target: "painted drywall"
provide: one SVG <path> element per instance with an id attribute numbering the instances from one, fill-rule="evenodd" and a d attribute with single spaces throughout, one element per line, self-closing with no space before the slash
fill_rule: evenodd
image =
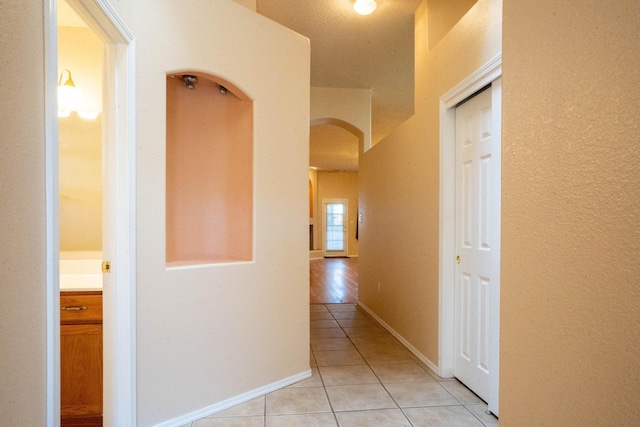
<path id="1" fill-rule="evenodd" d="M 319 216 L 318 205 L 318 171 L 313 169 L 309 169 L 309 180 L 311 188 L 310 195 L 310 214 L 309 225 L 313 227 L 313 247 L 309 246 L 311 250 L 319 250 L 321 247 L 321 235 L 318 228 L 318 219 L 321 214 Z M 310 240 L 311 238 L 311 230 L 310 232 Z"/>
<path id="2" fill-rule="evenodd" d="M 346 199 L 348 202 L 348 216 L 347 220 L 348 230 L 348 256 L 358 256 L 358 239 L 356 239 L 358 207 L 358 172 L 338 172 L 318 171 L 318 181 L 317 204 L 319 209 L 319 214 L 316 222 L 320 230 L 324 229 L 325 223 L 322 215 L 323 209 L 323 199 Z M 322 232 L 319 233 L 320 239 L 319 249 L 323 249 L 324 243 L 322 240 Z"/>
<path id="3" fill-rule="evenodd" d="M 135 2 L 137 57 L 136 69 L 137 183 L 137 404 L 139 425 L 151 425 L 172 420 L 178 425 L 183 416 L 308 371 L 309 367 L 308 180 L 309 97 L 309 44 L 308 40 L 230 0 L 192 2 L 191 8 L 170 0 L 146 0 Z M 194 70 L 220 77 L 242 90 L 254 103 L 254 262 L 186 268 L 167 269 L 165 263 L 166 74 Z"/>
<path id="4" fill-rule="evenodd" d="M 249 261 L 253 256 L 253 102 L 236 89 L 227 88 L 228 82 L 214 80 L 216 77 L 197 73 L 197 80 L 192 89 L 187 87 L 181 74 L 168 76 L 166 80 L 167 95 L 166 120 L 167 125 L 166 138 L 166 230 L 167 236 L 166 249 L 167 265 L 208 264 L 218 262 Z M 221 93 L 219 84 L 226 88 L 226 93 Z"/>
<path id="5" fill-rule="evenodd" d="M 434 366 L 438 366 L 439 298 L 439 149 L 439 98 L 466 77 L 501 52 L 501 22 L 502 2 L 498 0 L 479 0 L 459 22 L 429 52 L 427 35 L 429 15 L 428 2 L 423 2 L 416 12 L 416 114 L 388 137 L 375 145 L 361 157 L 359 174 L 360 196 L 360 208 L 363 215 L 359 236 L 359 300 L 405 339 Z"/>
<path id="6" fill-rule="evenodd" d="M 640 108 L 637 101 L 640 96 L 640 5 L 636 0 L 565 2 L 547 0 L 532 2 L 504 0 L 502 261 L 501 292 L 500 424 L 506 426 L 559 425 L 637 425 L 640 420 L 640 359 L 640 297 L 638 278 L 640 274 L 640 191 Z"/>
<path id="7" fill-rule="evenodd" d="M 234 0 L 235 2 L 244 6 L 255 12 L 256 10 L 257 4 L 257 0 Z"/>
<path id="8" fill-rule="evenodd" d="M 0 248 L 0 298 L 2 305 L 0 312 L 0 416 L 4 425 L 46 426 L 47 360 L 46 331 L 46 292 L 45 164 L 44 87 L 44 62 L 43 1 L 8 0 L 0 2 L 0 54 L 4 78 L 0 84 L 0 127 L 2 131 L 0 145 L 0 234 L 2 241 Z"/>
<path id="9" fill-rule="evenodd" d="M 60 250 L 65 251 L 102 251 L 102 126 L 101 114 L 94 120 L 80 118 L 76 111 L 67 116 L 58 119 L 59 135 L 60 236 Z M 103 45 L 100 39 L 89 28 L 73 27 L 58 27 L 58 76 L 65 69 L 71 71 L 74 83 L 83 95 L 79 111 L 101 111 L 102 97 L 102 67 Z M 66 71 L 63 78 L 67 78 Z"/>
<path id="10" fill-rule="evenodd" d="M 429 13 L 428 24 L 428 44 L 431 51 L 437 44 L 453 27 L 478 0 L 459 0 L 455 1 L 445 0 L 428 0 L 428 7 Z"/>
<path id="11" fill-rule="evenodd" d="M 341 126 L 360 137 L 359 132 L 363 133 L 361 144 L 361 151 L 366 151 L 372 146 L 371 131 L 371 89 L 337 88 L 311 87 L 311 104 L 310 111 L 312 124 L 319 124 L 326 123 L 335 124 Z"/>

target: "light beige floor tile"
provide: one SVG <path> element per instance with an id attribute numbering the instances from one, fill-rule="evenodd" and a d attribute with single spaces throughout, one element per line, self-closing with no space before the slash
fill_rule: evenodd
<path id="1" fill-rule="evenodd" d="M 455 397 L 459 401 L 464 404 L 482 404 L 486 403 L 466 387 L 466 386 L 455 379 L 450 380 L 440 381 L 440 385 L 441 385 Z"/>
<path id="2" fill-rule="evenodd" d="M 386 388 L 396 401 L 401 408 L 423 406 L 433 406 L 456 405 L 461 405 L 456 399 L 435 381 L 427 381 L 429 382 L 405 383 L 391 383 L 385 384 Z"/>
<path id="3" fill-rule="evenodd" d="M 374 337 L 352 337 L 349 339 L 353 342 L 357 349 L 362 350 L 360 351 L 382 348 L 401 348 L 391 336 L 387 335 L 388 336 Z"/>
<path id="4" fill-rule="evenodd" d="M 288 388 L 303 387 L 319 387 L 323 386 L 322 380 L 316 367 L 311 368 L 312 373 L 311 377 L 288 386 Z"/>
<path id="5" fill-rule="evenodd" d="M 403 410 L 412 423 L 414 427 L 482 427 L 482 425 L 467 409 L 462 406 L 446 406 L 442 407 L 408 408 Z"/>
<path id="6" fill-rule="evenodd" d="M 353 366 L 329 366 L 319 368 L 325 385 L 344 385 L 367 384 L 378 384 L 379 382 L 378 378 L 374 375 L 373 371 L 366 365 L 357 365 Z"/>
<path id="7" fill-rule="evenodd" d="M 390 334 L 383 329 L 376 327 L 353 327 L 349 328 L 343 328 L 345 332 L 350 338 L 365 337 L 380 337 L 387 336 Z"/>
<path id="8" fill-rule="evenodd" d="M 337 322 L 336 320 L 330 319 L 332 320 L 326 319 L 324 320 L 310 320 L 310 327 L 311 329 L 324 328 L 339 328 L 340 326 Z"/>
<path id="9" fill-rule="evenodd" d="M 382 348 L 361 350 L 361 354 L 369 364 L 388 363 L 406 363 L 414 361 L 405 351 L 399 348 L 394 348 L 384 347 Z"/>
<path id="10" fill-rule="evenodd" d="M 267 416 L 266 423 L 266 427 L 338 427 L 333 413 L 322 413 L 320 414 L 288 415 L 279 415 Z"/>
<path id="11" fill-rule="evenodd" d="M 314 351 L 314 355 L 318 366 L 337 366 L 352 365 L 365 364 L 365 361 L 357 350 L 332 350 L 330 351 Z"/>
<path id="12" fill-rule="evenodd" d="M 434 381 L 430 375 L 416 363 L 400 363 L 402 364 L 393 363 L 391 364 L 376 364 L 371 366 L 371 367 L 382 383 L 398 383 L 419 382 Z"/>
<path id="13" fill-rule="evenodd" d="M 397 406 L 384 388 L 379 384 L 368 384 L 364 385 L 327 386 L 326 390 L 330 400 L 334 411 L 352 411 L 374 409 L 380 409 L 397 408 Z"/>
<path id="14" fill-rule="evenodd" d="M 346 335 L 341 328 L 318 328 L 316 329 L 310 329 L 310 338 L 331 338 L 346 337 Z"/>
<path id="15" fill-rule="evenodd" d="M 313 312 L 315 311 L 310 312 L 310 320 L 333 320 L 334 318 L 332 314 L 327 310 L 326 311 L 318 312 Z"/>
<path id="16" fill-rule="evenodd" d="M 343 350 L 356 349 L 352 343 L 349 339 L 345 337 L 346 338 L 311 338 L 311 346 L 312 350 L 316 351 L 327 350 Z"/>
<path id="17" fill-rule="evenodd" d="M 261 396 L 256 398 L 222 411 L 210 416 L 210 417 L 214 418 L 223 417 L 250 416 L 263 416 L 265 412 L 265 396 Z"/>
<path id="18" fill-rule="evenodd" d="M 240 417 L 218 418 L 206 418 L 193 422 L 191 427 L 264 427 L 265 425 L 264 416 L 254 417 Z"/>
<path id="19" fill-rule="evenodd" d="M 488 414 L 485 412 L 488 408 L 486 404 L 476 404 L 472 405 L 467 405 L 467 409 L 473 413 L 485 426 L 492 427 L 498 427 L 498 419 L 492 414 Z"/>
<path id="20" fill-rule="evenodd" d="M 369 319 L 371 318 L 364 313 L 356 310 L 357 311 L 336 311 L 332 312 L 333 317 L 336 319 Z"/>
<path id="21" fill-rule="evenodd" d="M 313 304 L 311 305 L 310 306 L 310 312 L 329 312 L 329 311 L 326 306 L 317 304 Z"/>
<path id="22" fill-rule="evenodd" d="M 359 309 L 353 304 L 326 304 L 327 309 L 331 312 L 333 313 L 338 312 L 355 312 Z"/>
<path id="23" fill-rule="evenodd" d="M 437 373 L 420 361 L 415 362 L 417 363 L 431 376 L 437 381 L 441 381 L 453 379 L 451 378 L 446 378 L 440 377 Z"/>
<path id="24" fill-rule="evenodd" d="M 266 395 L 266 411 L 267 415 L 299 414 L 312 413 L 332 412 L 323 387 L 299 387 L 297 388 L 285 388 Z"/>
<path id="25" fill-rule="evenodd" d="M 339 422 L 340 427 L 359 427 L 368 426 L 399 427 L 412 426 L 400 409 L 381 409 L 379 410 L 371 410 L 348 412 L 339 412 L 335 414 Z"/>
<path id="26" fill-rule="evenodd" d="M 378 324 L 374 321 L 367 318 L 363 318 L 359 317 L 360 318 L 347 318 L 337 319 L 338 324 L 343 327 L 378 327 Z"/>

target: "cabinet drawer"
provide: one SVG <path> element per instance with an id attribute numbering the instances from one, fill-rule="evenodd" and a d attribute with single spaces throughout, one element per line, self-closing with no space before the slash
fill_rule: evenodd
<path id="1" fill-rule="evenodd" d="M 60 304 L 61 311 L 60 312 L 61 324 L 94 323 L 102 323 L 102 294 L 86 294 L 70 292 L 61 295 Z"/>

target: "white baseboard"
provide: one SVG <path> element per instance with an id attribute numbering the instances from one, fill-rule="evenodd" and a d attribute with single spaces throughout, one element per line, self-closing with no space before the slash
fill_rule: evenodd
<path id="1" fill-rule="evenodd" d="M 250 400 L 267 394 L 306 379 L 313 375 L 310 369 L 301 373 L 253 390 L 243 394 L 209 406 L 179 417 L 157 424 L 156 427 L 175 427 L 182 426 L 186 424 L 214 414 Z"/>
<path id="2" fill-rule="evenodd" d="M 440 376 L 440 373 L 438 367 L 412 345 L 403 337 L 389 325 L 376 315 L 373 311 L 360 301 L 358 301 L 358 305 L 370 315 L 378 322 L 389 332 L 396 338 L 414 355 L 423 363 L 432 370 Z"/>
<path id="3" fill-rule="evenodd" d="M 321 250 L 311 250 L 310 253 L 310 260 L 320 259 L 324 258 L 323 251 Z"/>

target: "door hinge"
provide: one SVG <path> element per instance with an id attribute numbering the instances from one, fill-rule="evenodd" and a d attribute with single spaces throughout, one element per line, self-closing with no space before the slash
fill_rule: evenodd
<path id="1" fill-rule="evenodd" d="M 103 261 L 102 264 L 102 272 L 105 273 L 110 273 L 111 271 L 111 262 L 109 261 Z"/>

